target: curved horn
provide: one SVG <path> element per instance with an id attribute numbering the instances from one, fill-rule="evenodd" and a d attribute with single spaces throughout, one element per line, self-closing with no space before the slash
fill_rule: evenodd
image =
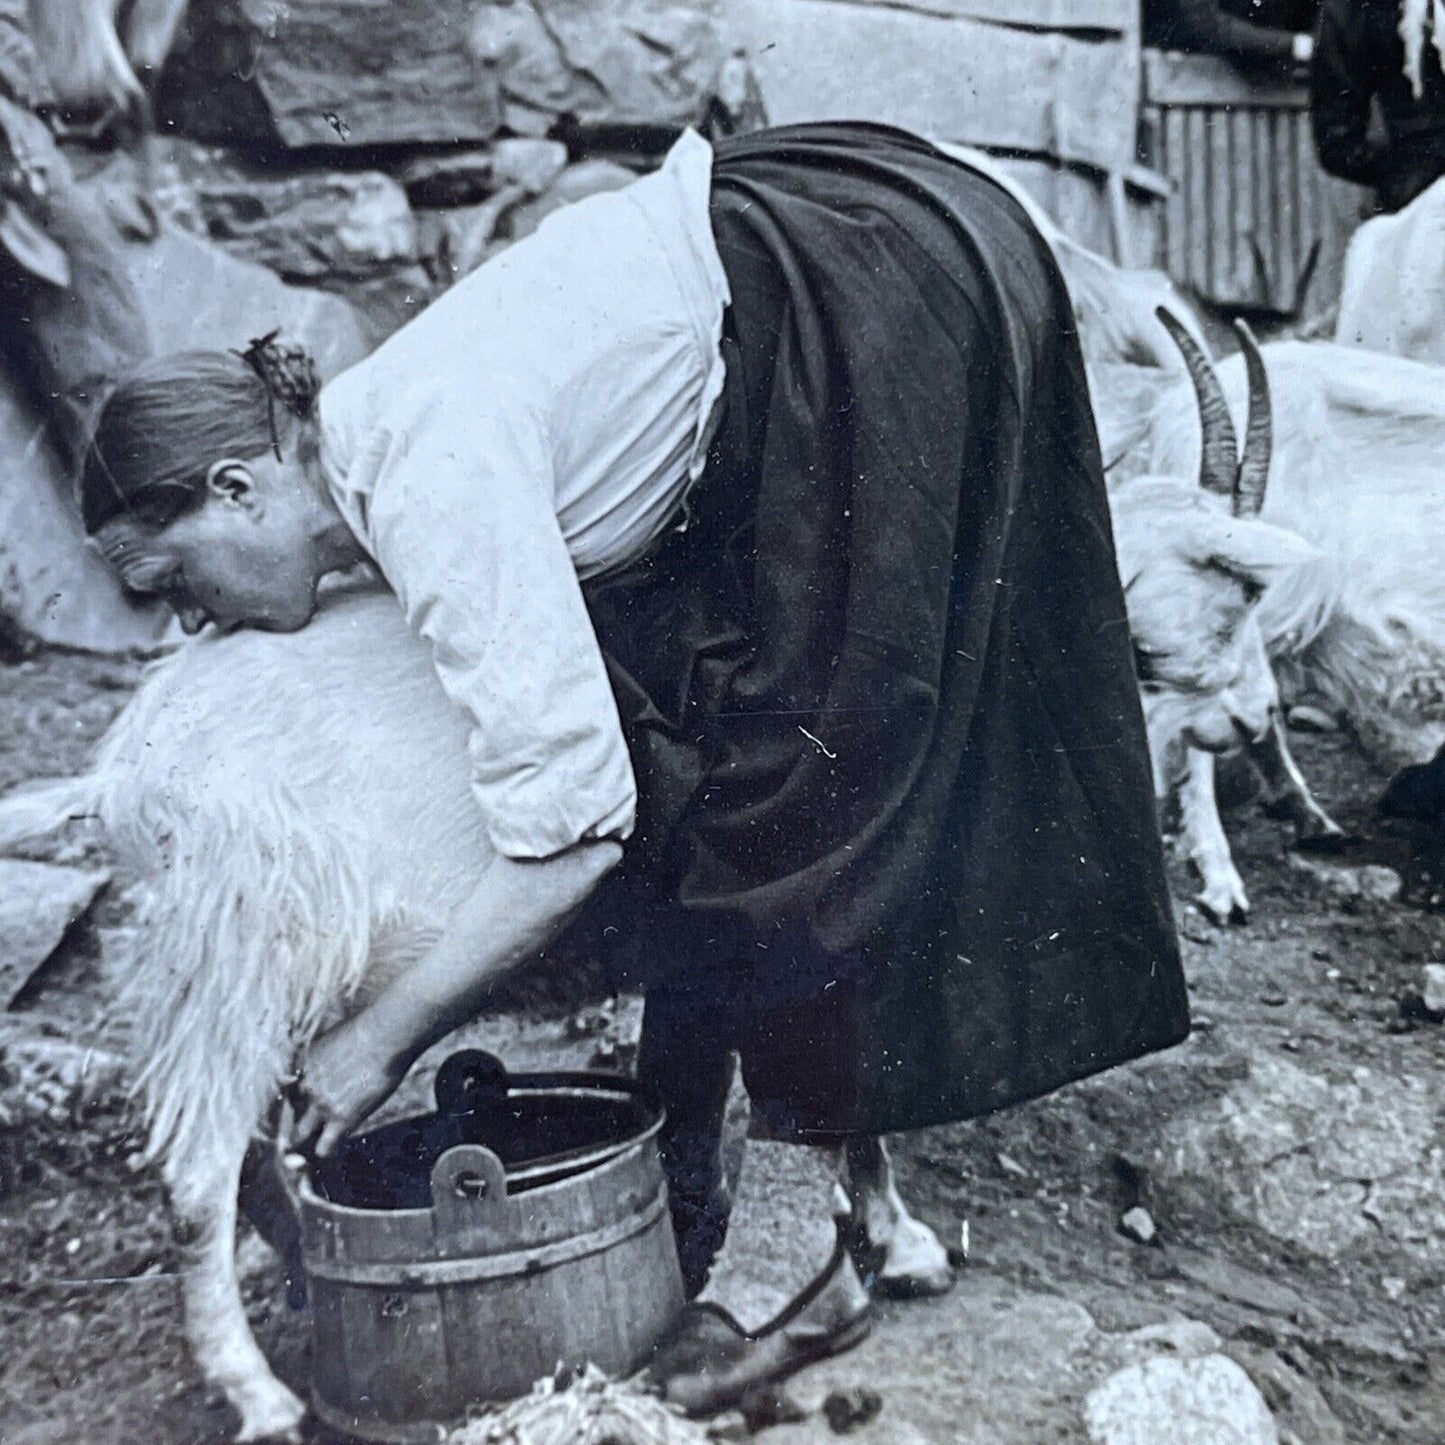
<path id="1" fill-rule="evenodd" d="M 1202 438 L 1199 482 L 1202 487 L 1225 496 L 1233 495 L 1238 466 L 1237 438 L 1222 386 L 1208 357 L 1182 322 L 1165 307 L 1161 306 L 1154 312 L 1181 352 L 1194 387 L 1200 414 Z"/>
<path id="2" fill-rule="evenodd" d="M 1237 319 L 1235 326 L 1247 370 L 1249 402 L 1245 444 L 1232 492 L 1232 510 L 1236 516 L 1257 516 L 1264 503 L 1272 452 L 1272 404 L 1267 372 L 1257 341 L 1247 323 Z"/>

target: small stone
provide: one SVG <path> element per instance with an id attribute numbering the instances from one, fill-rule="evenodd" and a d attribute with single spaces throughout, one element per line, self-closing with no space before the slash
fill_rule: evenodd
<path id="1" fill-rule="evenodd" d="M 1290 729 L 1310 732 L 1325 733 L 1338 731 L 1338 723 L 1335 717 L 1322 708 L 1308 704 L 1298 704 L 1288 708 L 1287 719 Z"/>
<path id="2" fill-rule="evenodd" d="M 492 161 L 494 182 L 497 187 L 514 184 L 519 186 L 530 196 L 540 195 L 560 176 L 568 161 L 568 153 L 564 144 L 559 141 L 519 137 L 500 140 L 493 146 Z"/>
<path id="3" fill-rule="evenodd" d="M 1437 963 L 1429 963 L 1424 966 L 1422 994 L 1425 1008 L 1433 1014 L 1445 1016 L 1445 964 Z"/>
<path id="4" fill-rule="evenodd" d="M 1157 1236 L 1157 1227 L 1148 1210 L 1140 1206 L 1135 1206 L 1127 1211 L 1119 1220 L 1119 1229 L 1125 1236 L 1145 1245 L 1151 1244 Z"/>
<path id="5" fill-rule="evenodd" d="M 1407 1290 L 1407 1282 L 1397 1277 L 1384 1277 L 1381 1282 L 1382 1289 L 1388 1299 L 1394 1302 L 1400 1301 L 1404 1296 Z"/>
<path id="6" fill-rule="evenodd" d="M 868 1423 L 880 1414 L 883 1404 L 881 1396 L 874 1390 L 864 1387 L 855 1387 L 845 1391 L 836 1391 L 828 1395 L 822 1404 L 822 1412 L 835 1434 L 846 1434 Z"/>
<path id="7" fill-rule="evenodd" d="M 1000 1152 L 997 1156 L 997 1161 L 1001 1170 L 1005 1173 L 1021 1179 L 1026 1179 L 1030 1177 L 1029 1172 L 1026 1167 L 1006 1153 Z"/>
<path id="8" fill-rule="evenodd" d="M 1346 866 L 1307 857 L 1293 852 L 1288 855 L 1289 866 L 1296 871 L 1308 875 L 1345 905 L 1363 900 L 1377 902 L 1390 902 L 1398 897 L 1401 889 L 1401 877 L 1394 869 L 1380 865 Z"/>

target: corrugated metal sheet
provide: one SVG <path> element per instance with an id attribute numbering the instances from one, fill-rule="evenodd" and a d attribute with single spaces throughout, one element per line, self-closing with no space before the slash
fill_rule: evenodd
<path id="1" fill-rule="evenodd" d="M 1168 178 L 1173 189 L 1165 207 L 1160 260 L 1173 278 L 1221 304 L 1288 314 L 1296 308 L 1301 281 L 1338 223 L 1313 151 L 1306 91 L 1297 86 L 1249 87 L 1229 68 L 1200 57 L 1147 56 L 1143 146 L 1145 160 Z"/>

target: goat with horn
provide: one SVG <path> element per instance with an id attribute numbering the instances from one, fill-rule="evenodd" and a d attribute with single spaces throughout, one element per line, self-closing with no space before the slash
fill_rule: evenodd
<path id="1" fill-rule="evenodd" d="M 1157 312 L 1183 356 L 1194 389 L 1201 439 L 1198 479 L 1152 475 L 1121 482 L 1111 490 L 1111 503 L 1159 799 L 1179 794 L 1186 848 L 1202 879 L 1201 906 L 1220 922 L 1248 914 L 1248 899 L 1219 820 L 1214 788 L 1214 755 L 1243 749 L 1264 784 L 1266 806 L 1291 818 L 1301 839 L 1341 839 L 1344 833 L 1313 800 L 1286 743 L 1277 688 L 1256 613 L 1266 587 L 1315 558 L 1314 549 L 1295 535 L 1260 520 L 1270 466 L 1273 421 L 1267 374 L 1254 338 L 1242 322 L 1237 328 L 1250 382 L 1243 454 L 1226 399 L 1212 364 L 1188 328 L 1164 307 Z"/>

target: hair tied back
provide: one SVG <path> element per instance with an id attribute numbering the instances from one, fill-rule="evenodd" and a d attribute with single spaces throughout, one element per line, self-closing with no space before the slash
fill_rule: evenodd
<path id="1" fill-rule="evenodd" d="M 304 420 L 313 414 L 321 388 L 320 376 L 314 360 L 303 346 L 278 342 L 279 330 L 273 330 L 264 336 L 252 339 L 244 351 L 235 352 L 258 376 L 266 391 L 272 446 L 278 461 L 281 455 L 274 410 L 278 404 L 297 418 Z"/>

